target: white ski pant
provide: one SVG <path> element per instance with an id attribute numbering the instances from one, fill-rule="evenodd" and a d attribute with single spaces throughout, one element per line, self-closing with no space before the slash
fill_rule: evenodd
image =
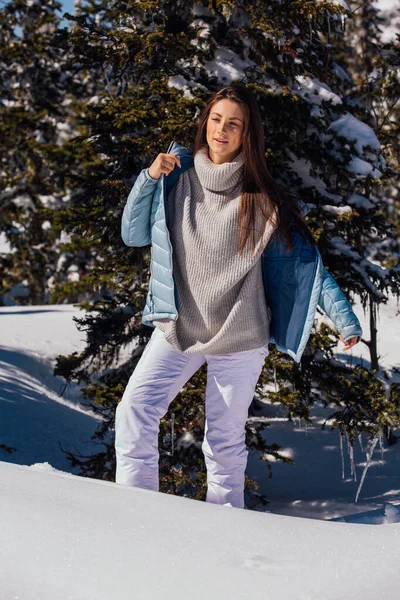
<path id="1" fill-rule="evenodd" d="M 159 491 L 158 454 L 158 440 L 160 419 L 166 414 L 169 405 L 192 375 L 207 361 L 207 378 L 205 406 L 206 419 L 204 439 L 202 445 L 207 471 L 207 502 L 219 504 L 230 503 L 233 507 L 244 508 L 244 483 L 248 452 L 245 443 L 245 425 L 257 382 L 268 354 L 268 344 L 257 349 L 221 355 L 203 354 L 186 355 L 178 351 L 166 340 L 162 331 L 156 327 L 128 383 L 116 411 L 115 429 L 116 471 L 116 482 L 146 489 Z"/>

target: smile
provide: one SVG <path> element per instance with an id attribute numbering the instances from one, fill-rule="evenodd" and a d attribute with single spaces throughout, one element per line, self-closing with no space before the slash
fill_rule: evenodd
<path id="1" fill-rule="evenodd" d="M 229 143 L 226 141 L 228 140 L 224 141 L 226 140 L 221 140 L 221 141 L 215 138 L 214 138 L 217 143 L 222 145 L 223 144 Z"/>

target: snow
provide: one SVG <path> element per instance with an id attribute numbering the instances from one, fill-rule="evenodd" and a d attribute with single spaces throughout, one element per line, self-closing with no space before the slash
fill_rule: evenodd
<path id="1" fill-rule="evenodd" d="M 353 268 L 361 274 L 366 288 L 370 290 L 376 297 L 385 299 L 388 297 L 379 289 L 380 285 L 376 286 L 370 279 L 369 274 L 377 278 L 382 282 L 390 283 L 392 276 L 389 270 L 382 267 L 378 264 L 373 263 L 371 260 L 363 259 L 359 253 L 351 249 L 351 248 L 341 236 L 333 236 L 330 241 L 330 253 L 340 256 L 345 256 L 352 260 L 356 260 L 352 264 Z"/>
<path id="2" fill-rule="evenodd" d="M 326 198 L 332 199 L 333 202 L 341 202 L 341 196 L 328 191 L 326 184 L 321 178 L 312 176 L 310 172 L 313 166 L 311 162 L 304 158 L 301 158 L 295 155 L 291 150 L 287 149 L 287 153 L 290 160 L 290 165 L 292 169 L 301 180 L 303 186 L 317 189 L 320 194 Z"/>
<path id="3" fill-rule="evenodd" d="M 336 207 L 329 205 L 322 205 L 321 207 L 325 212 L 329 212 L 331 214 L 340 215 L 348 213 L 350 213 L 352 209 L 348 206 L 340 207 Z"/>
<path id="4" fill-rule="evenodd" d="M 347 112 L 329 124 L 328 132 L 333 132 L 337 136 L 349 141 L 354 148 L 354 152 L 350 152 L 350 158 L 345 166 L 346 169 L 351 172 L 354 178 L 359 179 L 369 176 L 379 178 L 383 175 L 379 168 L 385 168 L 386 162 L 382 154 L 379 141 L 374 131 L 370 126 L 356 118 L 351 113 Z M 326 133 L 324 137 L 326 143 L 332 140 L 336 149 L 330 152 L 333 157 L 342 159 L 340 142 L 333 137 L 331 133 Z M 345 144 L 344 148 L 351 150 L 350 144 Z"/>
<path id="5" fill-rule="evenodd" d="M 360 179 L 369 175 L 379 178 L 383 175 L 381 172 L 368 162 L 357 157 L 353 155 L 351 159 L 346 167 L 346 169 L 353 173 L 353 175 Z"/>
<path id="6" fill-rule="evenodd" d="M 0 231 L 0 254 L 7 254 L 11 252 L 11 247 L 7 239 L 7 237 L 5 233 Z"/>
<path id="7" fill-rule="evenodd" d="M 337 63 L 334 61 L 332 61 L 331 66 L 332 70 L 338 78 L 344 81 L 352 82 L 351 81 L 351 79 L 344 69 Z"/>
<path id="8" fill-rule="evenodd" d="M 331 91 L 328 85 L 320 81 L 315 76 L 307 76 L 297 75 L 295 79 L 296 83 L 292 87 L 292 92 L 306 100 L 312 104 L 314 108 L 321 105 L 323 101 L 330 101 L 333 105 L 342 104 L 342 100 L 338 95 Z"/>
<path id="9" fill-rule="evenodd" d="M 215 505 L 112 483 L 85 479 L 47 469 L 0 463 L 0 486 L 2 490 L 0 565 L 1 599 L 46 600 L 97 600 L 168 599 L 217 600 L 228 598 L 239 600 L 264 595 L 279 600 L 394 599 L 398 594 L 400 547 L 399 541 L 400 523 L 375 527 L 337 522 L 326 522 L 244 510 Z"/>
<path id="10" fill-rule="evenodd" d="M 51 222 L 47 220 L 45 220 L 42 224 L 42 229 L 46 231 L 50 229 L 51 227 Z"/>
<path id="11" fill-rule="evenodd" d="M 190 25 L 190 27 L 196 27 L 200 28 L 200 29 L 197 35 L 200 38 L 208 39 L 212 34 L 212 29 L 211 25 L 202 19 L 195 19 Z"/>
<path id="12" fill-rule="evenodd" d="M 349 259 L 353 259 L 357 261 L 361 261 L 361 255 L 356 251 L 352 250 L 351 246 L 340 236 L 332 236 L 330 240 L 330 252 L 335 255 L 344 256 L 348 257 Z"/>
<path id="13" fill-rule="evenodd" d="M 340 117 L 330 124 L 330 129 L 334 131 L 337 134 L 353 142 L 359 155 L 363 155 L 365 152 L 367 147 L 371 147 L 377 154 L 380 150 L 380 143 L 374 131 L 370 126 L 356 118 L 350 113 L 346 112 L 346 114 Z M 375 157 L 375 153 L 370 152 L 374 158 Z"/>
<path id="14" fill-rule="evenodd" d="M 191 81 L 186 79 L 181 75 L 177 75 L 175 76 L 170 76 L 167 83 L 168 87 L 173 87 L 180 90 L 184 91 L 184 96 L 189 99 L 193 99 L 194 97 L 190 90 L 193 89 L 199 89 L 206 92 L 206 88 L 200 84 Z"/>
<path id="15" fill-rule="evenodd" d="M 82 312 L 69 305 L 47 305 L 43 306 L 13 306 L 0 308 L 0 443 L 15 450 L 7 451 L 0 449 L 0 460 L 21 464 L 49 461 L 56 468 L 70 470 L 70 465 L 59 444 L 66 450 L 79 450 L 84 453 L 97 451 L 98 447 L 90 439 L 98 423 L 98 417 L 80 403 L 78 387 L 74 384 L 68 387 L 63 396 L 58 395 L 65 384 L 64 379 L 52 375 L 56 356 L 82 350 L 85 335 L 79 332 L 72 320 L 72 316 L 82 316 Z"/>
<path id="16" fill-rule="evenodd" d="M 348 4 L 345 0 L 329 0 L 331 4 L 334 4 L 339 6 L 346 10 L 350 11 L 350 8 Z M 317 4 L 318 3 L 322 1 L 326 2 L 325 1 L 325 0 L 317 0 Z"/>
<path id="17" fill-rule="evenodd" d="M 400 443 L 374 451 L 357 504 L 354 499 L 366 464 L 365 439 L 354 448 L 352 477 L 350 458 L 340 454 L 339 431 L 320 428 L 330 411 L 316 404 L 311 425 L 304 427 L 300 421 L 289 422 L 279 406 L 261 401 L 260 415 L 251 419 L 266 419 L 270 425 L 263 434 L 267 442 L 281 444 L 281 452 L 295 461 L 295 467 L 271 460 L 273 475 L 269 480 L 267 466 L 253 453 L 249 454 L 248 475 L 256 480 L 270 501 L 265 512 L 221 506 L 76 476 L 60 446 L 87 454 L 98 451 L 99 445 L 90 440 L 99 418 L 80 402 L 78 386 L 68 387 L 64 396 L 58 395 L 64 381 L 52 375 L 56 355 L 82 351 L 85 333 L 78 331 L 72 318 L 85 314 L 72 305 L 0 307 L 0 487 L 1 491 L 0 600 L 89 600 L 145 598 L 242 599 L 265 593 L 278 600 L 331 600 L 396 598 L 400 581 L 398 573 L 400 517 Z M 379 310 L 378 336 L 381 368 L 394 373 L 400 342 L 400 333 L 396 327 L 397 304 L 393 299 Z M 350 352 L 344 353 L 339 342 L 336 357 L 341 362 L 368 364 L 368 352 L 364 344 L 357 344 Z M 358 304 L 354 305 L 367 339 L 368 319 Z M 124 356 L 135 349 L 134 342 L 122 352 Z M 190 444 L 190 436 L 181 443 Z"/>
<path id="18" fill-rule="evenodd" d="M 398 0 L 376 0 L 372 3 L 372 7 L 377 8 L 380 12 L 380 16 L 385 17 L 385 23 L 380 26 L 382 32 L 380 38 L 383 43 L 395 42 L 400 29 L 400 6 Z"/>
<path id="19" fill-rule="evenodd" d="M 216 50 L 214 59 L 204 64 L 208 77 L 217 77 L 220 82 L 224 85 L 230 85 L 235 80 L 241 80 L 245 75 L 245 69 L 252 66 L 255 67 L 256 63 L 251 60 L 243 60 L 229 48 L 224 46 L 219 46 Z"/>
<path id="20" fill-rule="evenodd" d="M 361 208 L 367 210 L 368 210 L 374 207 L 374 206 L 373 202 L 369 199 L 359 194 L 355 193 L 348 197 L 347 202 L 348 204 L 353 205 L 357 208 Z"/>
<path id="21" fill-rule="evenodd" d="M 31 211 L 35 211 L 35 206 L 33 202 L 31 197 L 26 193 L 24 193 L 19 195 L 12 198 L 12 201 L 15 206 L 23 208 L 28 211 L 31 210 Z M 5 190 L 6 192 L 10 190 L 10 188 L 6 188 Z"/>
<path id="22" fill-rule="evenodd" d="M 377 524 L 400 523 L 400 506 L 395 506 L 389 503 L 387 503 L 384 508 L 373 510 L 360 514 L 349 515 L 345 517 L 340 517 L 331 521 L 335 521 L 370 524 Z"/>
<path id="23" fill-rule="evenodd" d="M 67 277 L 68 281 L 72 282 L 76 282 L 80 280 L 79 270 L 77 265 L 71 265 L 67 270 Z"/>

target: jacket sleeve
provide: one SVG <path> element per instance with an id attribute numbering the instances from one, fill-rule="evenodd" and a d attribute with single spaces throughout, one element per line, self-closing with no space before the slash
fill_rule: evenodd
<path id="1" fill-rule="evenodd" d="M 148 169 L 143 169 L 138 176 L 130 192 L 122 215 L 121 232 L 122 239 L 127 246 L 138 247 L 147 245 L 151 243 L 150 220 L 152 201 L 155 190 L 158 180 L 151 177 L 148 173 Z"/>
<path id="2" fill-rule="evenodd" d="M 331 320 L 338 331 L 345 341 L 355 336 L 361 337 L 363 333 L 360 323 L 345 295 L 338 285 L 336 281 L 326 269 L 322 267 L 322 286 L 318 302 L 319 305 Z"/>

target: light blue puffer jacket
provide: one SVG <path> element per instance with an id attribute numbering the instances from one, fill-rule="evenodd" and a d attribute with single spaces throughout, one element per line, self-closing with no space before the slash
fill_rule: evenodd
<path id="1" fill-rule="evenodd" d="M 320 254 L 315 245 L 307 244 L 296 231 L 294 237 L 294 249 L 287 255 L 283 246 L 271 241 L 265 248 L 261 258 L 264 290 L 267 306 L 271 313 L 270 340 L 280 350 L 299 362 L 306 346 L 314 321 L 317 305 L 328 315 L 335 327 L 345 340 L 362 335 L 361 326 L 350 304 L 334 279 L 323 266 Z M 179 156 L 182 168 L 176 167 L 168 176 L 162 175 L 159 180 L 152 179 L 144 168 L 137 178 L 125 205 L 122 218 L 121 232 L 124 243 L 129 246 L 139 247 L 151 244 L 151 256 L 149 289 L 142 315 L 142 323 L 154 327 L 152 320 L 163 318 L 178 319 L 178 300 L 176 284 L 173 273 L 172 248 L 168 227 L 168 195 L 182 173 L 194 165 L 192 151 L 173 141 L 166 152 Z"/>

